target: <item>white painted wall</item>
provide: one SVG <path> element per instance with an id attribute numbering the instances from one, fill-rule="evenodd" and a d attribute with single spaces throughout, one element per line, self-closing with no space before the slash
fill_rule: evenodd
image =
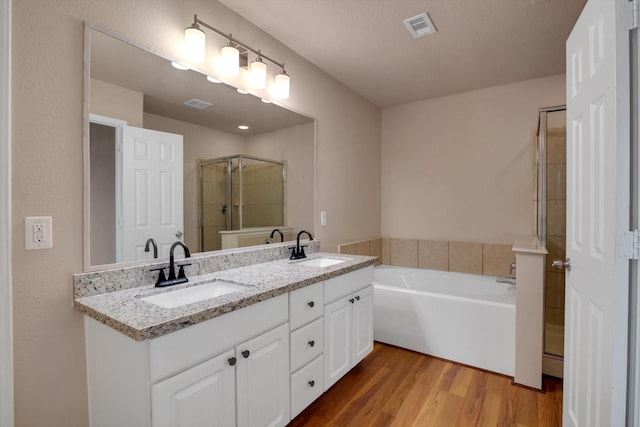
<path id="1" fill-rule="evenodd" d="M 534 184 L 534 145 L 539 108 L 564 104 L 565 100 L 564 74 L 433 99 L 384 109 L 382 113 L 382 237 L 388 237 L 495 243 L 513 243 L 517 236 L 532 235 L 534 222 L 533 198 Z"/>

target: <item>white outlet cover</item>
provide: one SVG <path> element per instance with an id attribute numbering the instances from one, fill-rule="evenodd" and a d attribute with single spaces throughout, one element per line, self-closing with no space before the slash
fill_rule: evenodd
<path id="1" fill-rule="evenodd" d="M 25 217 L 25 249 L 27 250 L 52 248 L 52 217 L 48 216 L 44 217 Z"/>

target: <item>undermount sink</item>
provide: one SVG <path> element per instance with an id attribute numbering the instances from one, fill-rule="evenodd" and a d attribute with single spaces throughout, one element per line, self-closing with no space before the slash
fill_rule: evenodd
<path id="1" fill-rule="evenodd" d="M 241 291 L 247 289 L 239 285 L 230 282 L 220 281 L 214 281 L 197 285 L 177 290 L 172 290 L 162 293 L 140 298 L 141 300 L 166 308 L 174 308 L 193 303 L 206 300 Z"/>
<path id="2" fill-rule="evenodd" d="M 323 268 L 328 267 L 342 263 L 346 262 L 346 260 L 320 257 L 319 258 L 315 258 L 304 261 L 297 263 L 300 265 L 312 267 Z"/>

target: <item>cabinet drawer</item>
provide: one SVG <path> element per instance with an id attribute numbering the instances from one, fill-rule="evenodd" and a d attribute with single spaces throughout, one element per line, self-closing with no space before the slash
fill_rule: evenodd
<path id="1" fill-rule="evenodd" d="M 281 295 L 276 297 L 257 303 L 159 337 L 149 341 L 149 378 L 152 383 L 195 365 L 227 350 L 242 342 L 265 332 L 287 322 L 287 295 Z M 203 337 L 216 337 L 207 339 Z"/>
<path id="2" fill-rule="evenodd" d="M 289 294 L 290 327 L 292 331 L 322 316 L 323 312 L 323 281 L 294 291 Z"/>
<path id="3" fill-rule="evenodd" d="M 324 300 L 325 304 L 331 303 L 339 298 L 346 296 L 364 287 L 373 283 L 373 266 L 369 266 L 364 268 L 339 276 L 333 278 L 325 281 L 324 296 Z"/>
<path id="4" fill-rule="evenodd" d="M 291 332 L 290 342 L 291 350 L 291 372 L 295 371 L 319 355 L 323 353 L 324 343 L 324 324 L 323 319 L 317 319 L 312 323 L 301 328 L 295 331 Z"/>
<path id="5" fill-rule="evenodd" d="M 320 356 L 304 367 L 297 372 L 291 375 L 291 416 L 292 420 L 296 416 L 318 397 L 322 394 L 324 389 L 323 382 L 323 367 L 324 365 L 323 356 Z"/>

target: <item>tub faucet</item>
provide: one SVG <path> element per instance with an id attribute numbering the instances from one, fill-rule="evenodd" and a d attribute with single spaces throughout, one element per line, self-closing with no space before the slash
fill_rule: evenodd
<path id="1" fill-rule="evenodd" d="M 510 264 L 509 272 L 510 276 L 513 276 L 513 271 L 516 270 L 516 263 L 511 263 L 513 264 Z"/>
<path id="2" fill-rule="evenodd" d="M 185 274 L 184 267 L 192 264 L 190 263 L 183 263 L 178 265 L 179 269 L 178 275 L 176 277 L 175 268 L 174 250 L 178 246 L 182 247 L 186 258 L 191 257 L 188 247 L 180 241 L 176 241 L 170 248 L 169 266 L 169 272 L 168 277 L 165 276 L 164 269 L 165 267 L 152 268 L 151 271 L 159 270 L 159 274 L 158 279 L 155 285 L 157 287 L 162 287 L 188 282 L 188 279 Z"/>
<path id="3" fill-rule="evenodd" d="M 300 246 L 300 238 L 302 234 L 307 234 L 308 237 L 311 242 L 313 239 L 312 235 L 307 231 L 303 230 L 298 233 L 296 246 L 289 249 L 293 249 L 290 258 L 291 260 L 295 260 L 299 259 L 306 258 L 306 254 L 304 252 L 304 247 L 306 247 L 306 245 Z"/>
<path id="4" fill-rule="evenodd" d="M 154 259 L 158 258 L 158 249 L 156 241 L 152 238 L 150 238 L 146 240 L 144 251 L 149 253 L 150 249 L 150 245 L 154 246 L 153 247 L 153 257 Z"/>
<path id="5" fill-rule="evenodd" d="M 280 242 L 282 242 L 284 241 L 284 237 L 282 232 L 278 229 L 273 229 L 270 235 L 270 239 L 273 239 L 276 232 L 279 233 L 280 237 Z"/>

